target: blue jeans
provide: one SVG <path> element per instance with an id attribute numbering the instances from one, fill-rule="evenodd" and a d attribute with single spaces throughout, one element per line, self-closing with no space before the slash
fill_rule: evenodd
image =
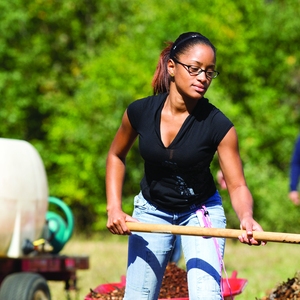
<path id="1" fill-rule="evenodd" d="M 182 252 L 181 247 L 181 236 L 179 235 L 177 235 L 175 241 L 173 248 L 172 254 L 170 258 L 170 262 L 176 263 L 177 265 L 181 257 Z"/>
<path id="2" fill-rule="evenodd" d="M 157 300 L 159 295 L 161 285 L 165 269 L 169 261 L 175 241 L 175 235 L 166 233 L 144 233 L 134 232 L 129 236 L 128 255 L 128 262 L 126 279 L 125 300 Z M 222 295 L 220 286 L 221 278 L 221 270 L 219 254 L 220 252 L 223 258 L 225 243 L 225 239 L 217 238 L 219 249 L 218 252 L 213 238 L 205 238 L 198 236 L 181 235 L 181 239 L 188 277 L 189 297 L 190 300 L 217 300 L 222 299 Z M 177 213 L 168 212 L 158 209 L 147 201 L 141 193 L 134 198 L 134 208 L 133 217 L 137 218 L 140 222 L 158 224 L 169 224 L 187 226 L 201 226 L 195 212 L 202 206 L 196 207 L 187 212 Z M 218 228 L 225 228 L 226 221 L 221 198 L 217 191 L 213 196 L 203 203 L 209 212 L 209 216 L 213 227 Z"/>

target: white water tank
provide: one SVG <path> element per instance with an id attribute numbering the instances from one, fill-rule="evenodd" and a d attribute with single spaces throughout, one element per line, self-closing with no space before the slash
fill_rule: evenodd
<path id="1" fill-rule="evenodd" d="M 0 256 L 5 257 L 13 257 L 15 258 L 23 256 L 22 249 L 24 243 L 26 239 L 33 241 L 41 237 L 45 222 L 45 217 L 48 206 L 48 189 L 47 178 L 43 163 L 40 156 L 34 147 L 28 142 L 20 140 L 0 138 L 0 242 Z"/>

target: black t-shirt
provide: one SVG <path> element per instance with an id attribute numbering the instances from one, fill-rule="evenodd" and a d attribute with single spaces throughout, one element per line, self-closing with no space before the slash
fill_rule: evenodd
<path id="1" fill-rule="evenodd" d="M 200 204 L 211 196 L 216 192 L 216 188 L 215 183 L 210 171 L 210 164 L 220 142 L 233 125 L 231 121 L 205 98 L 200 99 L 192 113 L 188 116 L 175 138 L 169 146 L 165 147 L 161 140 L 160 131 L 160 124 L 161 112 L 168 94 L 162 94 L 155 96 L 151 96 L 135 101 L 128 106 L 127 112 L 131 125 L 139 133 L 139 147 L 140 153 L 144 161 L 144 176 L 141 182 L 141 189 L 144 197 L 153 204 L 163 209 L 170 211 L 182 211 L 187 210 L 196 205 Z"/>

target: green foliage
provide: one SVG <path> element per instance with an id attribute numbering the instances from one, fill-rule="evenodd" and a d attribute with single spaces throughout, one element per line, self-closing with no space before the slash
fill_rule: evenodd
<path id="1" fill-rule="evenodd" d="M 297 18 L 300 8 L 298 0 L 272 1 L 254 0 L 250 2 L 215 0 L 208 5 L 203 0 L 175 1 L 136 1 L 81 0 L 75 1 L 22 0 L 0 1 L 1 28 L 0 33 L 0 68 L 1 115 L 0 133 L 2 137 L 23 139 L 32 143 L 40 153 L 46 166 L 51 194 L 63 199 L 73 208 L 78 227 L 85 231 L 104 230 L 106 221 L 105 179 L 105 162 L 108 149 L 128 104 L 134 100 L 151 94 L 151 80 L 160 52 L 168 41 L 173 40 L 183 31 L 199 31 L 210 38 L 217 48 L 219 77 L 214 81 L 207 95 L 211 102 L 221 109 L 234 123 L 239 135 L 240 149 L 247 180 L 255 201 L 255 216 L 267 230 L 295 232 L 300 229 L 299 211 L 287 200 L 289 163 L 300 122 L 299 107 L 300 55 L 298 49 L 300 26 Z M 136 143 L 128 156 L 126 180 L 124 187 L 124 209 L 131 213 L 133 196 L 137 193 L 143 172 L 143 166 Z M 222 191 L 229 227 L 239 227 L 238 222 L 230 205 L 227 193 Z M 215 175 L 218 165 L 215 161 L 211 168 Z"/>

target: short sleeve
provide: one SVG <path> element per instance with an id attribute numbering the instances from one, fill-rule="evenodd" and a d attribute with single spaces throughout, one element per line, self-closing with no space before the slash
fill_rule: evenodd
<path id="1" fill-rule="evenodd" d="M 212 119 L 212 138 L 216 148 L 228 132 L 234 125 L 219 109 L 215 108 L 214 113 Z"/>

